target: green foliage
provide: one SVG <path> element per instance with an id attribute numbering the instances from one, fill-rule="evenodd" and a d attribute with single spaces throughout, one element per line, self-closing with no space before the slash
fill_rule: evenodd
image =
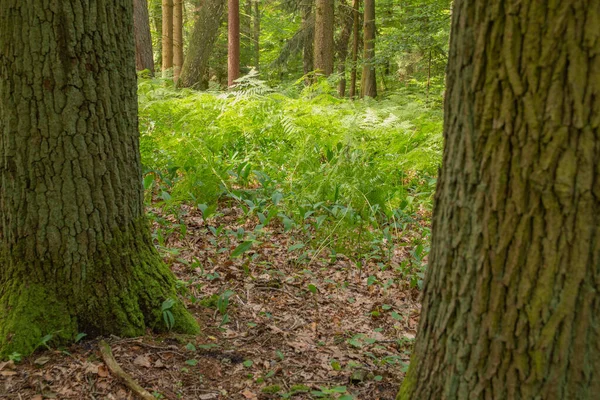
<path id="1" fill-rule="evenodd" d="M 296 233 L 297 241 L 288 249 L 306 257 L 308 248 L 330 248 L 350 254 L 378 253 L 389 244 L 390 230 L 400 230 L 413 221 L 420 210 L 429 210 L 442 146 L 442 113 L 438 101 L 425 101 L 419 87 L 411 86 L 395 92 L 380 100 L 348 101 L 333 97 L 330 81 L 322 80 L 307 88 L 300 84 L 274 90 L 251 75 L 241 79 L 238 89 L 224 93 L 212 93 L 173 89 L 161 80 L 144 80 L 139 85 L 142 159 L 145 173 L 144 181 L 148 200 L 154 200 L 175 214 L 181 202 L 194 203 L 207 219 L 216 213 L 218 202 L 231 202 L 244 210 L 246 218 L 257 217 L 259 224 L 255 231 L 231 233 L 238 242 L 230 257 L 239 257 L 250 251 L 262 227 L 279 222 L 284 230 Z M 211 227 L 216 241 L 221 235 L 220 230 Z M 157 240 L 164 242 L 164 234 L 159 230 Z"/>

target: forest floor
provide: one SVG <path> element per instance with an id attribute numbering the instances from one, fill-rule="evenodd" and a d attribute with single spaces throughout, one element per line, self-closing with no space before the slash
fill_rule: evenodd
<path id="1" fill-rule="evenodd" d="M 171 220 L 174 226 L 185 226 L 185 235 L 170 234 L 160 250 L 181 284 L 188 307 L 202 325 L 202 334 L 196 337 L 169 334 L 157 335 L 150 333 L 140 338 L 105 338 L 122 368 L 157 398 L 168 399 L 366 399 L 394 399 L 407 366 L 419 318 L 418 290 L 399 274 L 396 267 L 410 254 L 401 246 L 397 246 L 388 266 L 371 262 L 358 266 L 343 254 L 331 254 L 326 247 L 314 252 L 309 260 L 299 261 L 293 238 L 279 225 L 265 227 L 267 240 L 247 250 L 243 257 L 232 258 L 228 252 L 237 246 L 228 242 L 229 247 L 225 253 L 209 234 L 209 224 L 198 209 L 188 208 L 182 221 Z M 49 349 L 17 362 L 0 363 L 0 399 L 134 399 L 133 394 L 108 371 L 99 353 L 98 339 L 85 339 L 67 349 Z M 251 219 L 244 222 L 242 211 L 235 208 L 224 208 L 210 225 L 227 226 L 230 231 L 253 228 L 258 222 Z M 410 231 L 393 240 L 410 242 Z"/>

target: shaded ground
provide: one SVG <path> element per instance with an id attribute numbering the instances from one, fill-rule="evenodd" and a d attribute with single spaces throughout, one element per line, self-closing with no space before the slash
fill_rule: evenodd
<path id="1" fill-rule="evenodd" d="M 185 236 L 169 234 L 161 250 L 185 290 L 189 308 L 203 325 L 202 336 L 152 335 L 134 339 L 108 338 L 118 363 L 142 385 L 158 398 L 173 399 L 266 399 L 293 398 L 394 399 L 408 360 L 418 321 L 418 291 L 395 269 L 408 255 L 408 247 L 395 251 L 391 262 L 385 265 L 369 262 L 360 269 L 342 254 L 332 258 L 326 249 L 303 258 L 301 249 L 290 251 L 295 241 L 277 225 L 261 238 L 262 243 L 253 247 L 238 258 L 230 258 L 231 252 L 241 242 L 209 233 L 210 227 L 226 226 L 232 231 L 252 229 L 255 220 L 238 227 L 242 211 L 227 208 L 215 219 L 204 221 L 199 211 L 188 208 L 181 225 L 171 220 L 177 230 L 185 229 Z M 84 340 L 68 349 L 43 351 L 18 363 L 0 363 L 0 399 L 133 399 L 133 395 L 108 372 L 100 357 L 96 340 Z"/>

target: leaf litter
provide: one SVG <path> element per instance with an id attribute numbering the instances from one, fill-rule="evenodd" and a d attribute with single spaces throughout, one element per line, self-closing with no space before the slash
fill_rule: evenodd
<path id="1" fill-rule="evenodd" d="M 373 261 L 359 267 L 342 253 L 331 257 L 329 249 L 324 248 L 308 261 L 299 262 L 298 251 L 307 250 L 297 244 L 292 233 L 277 225 L 263 228 L 269 233 L 250 246 L 244 238 L 224 243 L 211 237 L 210 226 L 224 226 L 231 232 L 252 229 L 258 223 L 251 218 L 244 222 L 242 210 L 232 207 L 205 222 L 199 210 L 184 205 L 183 221 L 164 215 L 175 226 L 185 225 L 185 235 L 177 235 L 174 228 L 163 246 L 158 248 L 180 282 L 184 300 L 203 328 L 200 336 L 149 333 L 141 338 L 106 338 L 120 367 L 157 398 L 168 399 L 358 399 L 394 399 L 407 367 L 420 313 L 419 292 L 397 268 L 410 253 L 403 248 L 395 251 L 387 269 Z M 0 363 L 0 399 L 134 399 L 133 394 L 111 375 L 102 361 L 98 348 L 99 338 L 85 339 L 67 349 L 51 349 L 16 362 L 11 361 Z M 162 210 L 154 208 L 152 212 L 159 215 Z M 395 237 L 400 242 L 407 238 Z"/>

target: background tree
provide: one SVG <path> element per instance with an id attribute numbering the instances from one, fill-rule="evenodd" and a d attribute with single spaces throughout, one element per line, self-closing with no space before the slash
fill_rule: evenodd
<path id="1" fill-rule="evenodd" d="M 15 352 L 27 355 L 38 346 L 43 336 L 50 334 L 58 341 L 72 340 L 77 334 L 133 336 L 144 334 L 147 328 L 166 330 L 160 304 L 171 298 L 175 331 L 198 332 L 198 325 L 177 300 L 173 276 L 153 246 L 144 213 L 139 145 L 133 24 L 133 2 L 126 0 L 105 0 L 93 18 L 89 18 L 89 2 L 82 0 L 72 0 L 69 7 L 55 7 L 42 0 L 21 1 L 3 0 L 0 5 L 0 155 L 3 161 L 0 170 L 0 342 L 0 357 Z"/>
<path id="2" fill-rule="evenodd" d="M 240 68 L 240 25 L 239 4 L 239 0 L 228 0 L 228 86 L 233 86 L 235 80 L 239 78 Z"/>
<path id="3" fill-rule="evenodd" d="M 303 74 L 306 75 L 314 70 L 314 51 L 315 29 L 315 19 L 313 11 L 314 5 L 314 0 L 303 0 L 301 5 L 302 11 L 302 28 L 304 32 L 303 45 L 302 49 L 303 53 Z"/>
<path id="4" fill-rule="evenodd" d="M 146 0 L 134 0 L 133 6 L 134 14 L 134 31 L 135 39 L 136 61 L 136 69 L 139 71 L 148 70 L 153 77 L 154 73 L 154 64 L 149 16 L 148 9 L 148 5 Z"/>
<path id="5" fill-rule="evenodd" d="M 356 93 L 357 67 L 358 58 L 359 36 L 359 14 L 360 0 L 353 0 L 353 14 L 353 30 L 352 53 L 352 64 L 350 84 L 349 95 L 350 98 L 354 98 Z"/>
<path id="6" fill-rule="evenodd" d="M 194 87 L 200 89 L 204 89 L 208 88 L 208 76 L 209 60 L 219 33 L 219 28 L 224 18 L 225 4 L 225 0 L 206 0 L 204 4 L 200 9 L 196 20 L 194 24 L 187 55 L 178 81 L 178 86 L 183 87 Z"/>
<path id="7" fill-rule="evenodd" d="M 433 218 L 432 247 L 423 297 L 423 309 L 414 353 L 398 399 L 520 398 L 525 399 L 592 399 L 599 391 L 600 296 L 597 289 L 600 254 L 600 120 L 598 62 L 600 31 L 588 27 L 599 25 L 600 3 L 593 1 L 557 3 L 523 0 L 514 8 L 500 0 L 454 1 L 445 108 L 443 166 L 439 177 Z"/>
<path id="8" fill-rule="evenodd" d="M 183 26 L 183 0 L 174 0 L 173 15 L 173 70 L 174 80 L 177 81 L 180 75 L 184 60 L 184 49 Z"/>
<path id="9" fill-rule="evenodd" d="M 254 65 L 257 70 L 260 70 L 260 50 L 261 16 L 260 5 L 259 0 L 253 0 L 253 32 L 254 54 Z"/>
<path id="10" fill-rule="evenodd" d="M 164 78 L 169 70 L 173 68 L 173 0 L 162 0 L 162 64 L 161 66 Z"/>
<path id="11" fill-rule="evenodd" d="M 363 28 L 364 40 L 363 68 L 361 82 L 361 97 L 368 96 L 374 98 L 377 96 L 376 74 L 375 65 L 375 0 L 364 0 L 364 24 Z"/>
<path id="12" fill-rule="evenodd" d="M 346 62 L 348 54 L 348 47 L 350 36 L 353 30 L 353 8 L 344 0 L 340 0 L 339 5 L 339 14 L 341 29 L 336 45 L 337 66 L 337 70 L 340 75 L 340 81 L 338 87 L 338 94 L 341 98 L 345 96 L 346 86 Z"/>
<path id="13" fill-rule="evenodd" d="M 314 69 L 327 76 L 333 73 L 334 61 L 334 0 L 316 0 L 315 17 L 315 24 L 314 33 L 315 37 L 314 46 Z"/>

